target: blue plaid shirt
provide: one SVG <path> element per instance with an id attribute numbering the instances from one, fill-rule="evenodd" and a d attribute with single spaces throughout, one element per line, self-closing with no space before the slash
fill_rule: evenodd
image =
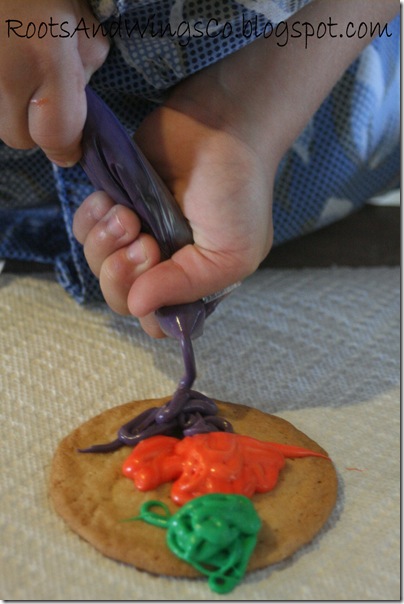
<path id="1" fill-rule="evenodd" d="M 398 17 L 388 25 L 388 31 L 373 41 L 349 68 L 282 160 L 276 178 L 273 210 L 275 245 L 316 229 L 353 211 L 374 195 L 399 184 L 400 158 L 400 61 L 400 23 Z M 283 23 L 311 0 L 278 0 L 219 3 L 214 0 L 201 1 L 195 0 L 90 0 L 91 7 L 111 39 L 111 50 L 105 63 L 92 77 L 91 85 L 106 101 L 131 134 L 146 115 L 163 101 L 169 88 L 199 70 L 250 43 L 260 34 L 279 34 L 279 44 L 286 44 Z M 72 235 L 72 221 L 76 209 L 92 189 L 80 166 L 64 169 L 54 167 L 39 150 L 20 151 L 11 149 L 0 143 L 0 257 L 53 264 L 60 284 L 80 302 L 102 299 L 98 283 L 89 270 L 80 245 Z"/>

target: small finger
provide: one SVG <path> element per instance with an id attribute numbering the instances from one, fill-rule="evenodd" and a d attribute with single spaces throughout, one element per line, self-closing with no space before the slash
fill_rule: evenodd
<path id="1" fill-rule="evenodd" d="M 107 257 L 102 264 L 100 271 L 100 286 L 104 297 L 110 308 L 119 314 L 129 314 L 129 311 L 127 302 L 128 294 L 133 284 L 139 276 L 157 264 L 160 260 L 160 251 L 157 242 L 149 235 L 142 233 L 131 244 L 116 251 Z"/>
<path id="2" fill-rule="evenodd" d="M 86 238 L 91 230 L 107 213 L 116 203 L 103 191 L 96 191 L 86 198 L 76 211 L 73 221 L 73 233 L 79 243 L 84 244 Z"/>
<path id="3" fill-rule="evenodd" d="M 161 329 L 154 313 L 150 313 L 150 314 L 138 320 L 146 334 L 153 338 L 161 339 L 167 337 Z"/>
<path id="4" fill-rule="evenodd" d="M 91 270 L 98 277 L 100 273 L 102 265 L 108 257 L 118 250 L 132 243 L 138 237 L 141 226 L 140 221 L 136 214 L 131 210 L 122 205 L 114 204 L 98 223 L 92 228 L 85 239 L 84 248 L 84 254 Z"/>

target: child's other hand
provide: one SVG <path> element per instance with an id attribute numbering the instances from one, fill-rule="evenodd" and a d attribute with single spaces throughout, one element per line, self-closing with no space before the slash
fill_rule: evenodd
<path id="1" fill-rule="evenodd" d="M 61 166 L 72 165 L 79 160 L 81 135 L 86 115 L 86 103 L 84 89 L 91 76 L 104 62 L 109 50 L 109 42 L 100 35 L 94 36 L 81 31 L 72 36 L 64 37 L 66 31 L 72 32 L 82 18 L 92 33 L 92 26 L 97 23 L 85 0 L 12 0 L 0 0 L 1 27 L 0 48 L 0 137 L 6 145 L 17 149 L 42 148 L 50 160 Z M 41 30 L 42 37 L 38 36 L 39 26 L 42 22 L 49 24 L 51 18 L 54 25 L 45 31 L 45 26 Z M 35 25 L 26 30 L 30 21 Z"/>

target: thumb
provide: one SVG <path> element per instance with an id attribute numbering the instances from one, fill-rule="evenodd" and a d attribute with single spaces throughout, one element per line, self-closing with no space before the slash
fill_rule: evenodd
<path id="1" fill-rule="evenodd" d="M 86 116 L 86 99 L 84 90 L 85 84 L 82 80 L 79 84 L 77 76 L 73 81 L 65 74 L 61 75 L 57 74 L 56 77 L 50 78 L 35 92 L 30 101 L 28 112 L 28 125 L 31 138 L 44 152 L 50 160 L 59 165 L 65 167 L 72 166 L 79 160 L 81 155 L 80 142 Z"/>
<path id="2" fill-rule="evenodd" d="M 169 259 L 158 264 L 138 277 L 130 289 L 127 300 L 129 311 L 135 316 L 140 318 L 145 317 L 159 308 L 170 305 L 191 302 L 221 290 L 240 280 L 252 272 L 251 267 L 247 268 L 237 257 L 227 253 L 204 250 L 195 245 L 187 245 L 176 253 Z"/>

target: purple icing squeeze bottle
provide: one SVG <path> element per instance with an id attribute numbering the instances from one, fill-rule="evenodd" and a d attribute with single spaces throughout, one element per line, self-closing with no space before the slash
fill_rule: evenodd
<path id="1" fill-rule="evenodd" d="M 83 154 L 80 163 L 95 188 L 107 192 L 115 202 L 133 209 L 141 220 L 142 230 L 154 236 L 159 245 L 163 259 L 167 259 L 176 251 L 188 244 L 193 243 L 192 231 L 174 198 L 136 144 L 128 135 L 123 127 L 110 109 L 88 85 L 86 89 L 87 103 L 87 117 L 83 132 L 82 144 Z M 184 360 L 185 373 L 170 403 L 157 410 L 153 421 L 158 424 L 167 424 L 179 416 L 184 408 L 190 405 L 190 390 L 196 376 L 195 361 L 191 340 L 202 334 L 205 320 L 213 311 L 221 300 L 234 289 L 235 285 L 204 299 L 189 303 L 164 307 L 156 311 L 156 316 L 161 328 L 166 335 L 179 340 Z M 199 397 L 205 397 L 197 393 Z"/>

